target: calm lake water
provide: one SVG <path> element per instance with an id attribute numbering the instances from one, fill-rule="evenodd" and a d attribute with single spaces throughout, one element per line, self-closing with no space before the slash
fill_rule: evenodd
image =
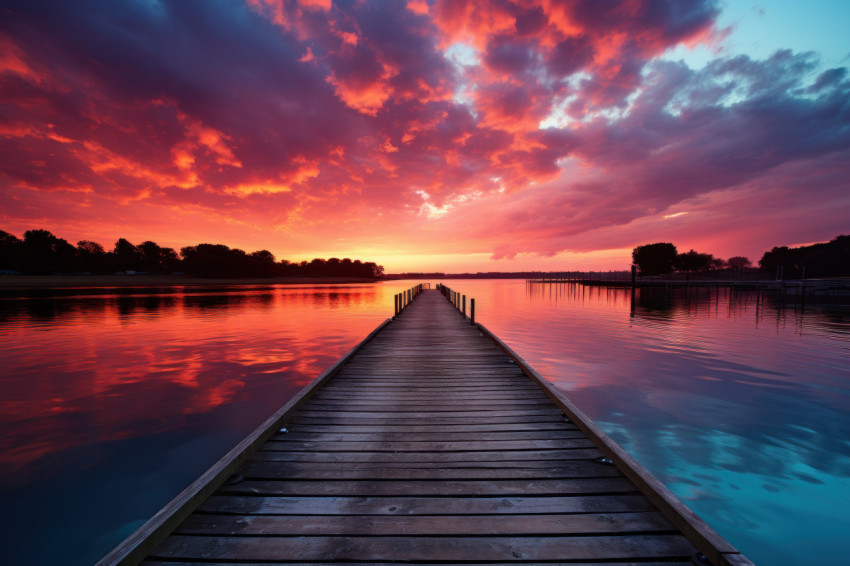
<path id="1" fill-rule="evenodd" d="M 0 299 L 0 496 L 4 509 L 0 519 L 10 564 L 92 564 L 128 535 L 285 402 L 392 313 L 394 294 L 415 284 L 409 281 L 362 285 L 248 287 L 98 291 L 62 296 Z M 632 304 L 629 291 L 564 285 L 532 285 L 510 280 L 457 280 L 444 282 L 477 300 L 477 319 L 502 338 L 707 521 L 759 565 L 846 564 L 846 537 L 850 516 L 850 307 L 780 307 L 755 295 L 693 292 L 688 296 L 646 292 Z"/>

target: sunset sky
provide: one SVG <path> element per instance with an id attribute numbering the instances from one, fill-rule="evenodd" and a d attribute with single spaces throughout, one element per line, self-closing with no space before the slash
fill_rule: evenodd
<path id="1" fill-rule="evenodd" d="M 110 249 L 119 237 L 174 247 L 218 242 L 249 251 L 268 249 L 280 259 L 348 257 L 381 263 L 390 272 L 412 270 L 489 271 L 627 268 L 635 245 L 663 241 L 724 257 L 743 254 L 756 261 L 769 247 L 827 241 L 850 228 L 850 1 L 753 0 L 405 1 L 258 0 L 0 1 L 0 228 L 21 237 L 25 229 L 44 228 L 73 243 L 90 238 Z"/>

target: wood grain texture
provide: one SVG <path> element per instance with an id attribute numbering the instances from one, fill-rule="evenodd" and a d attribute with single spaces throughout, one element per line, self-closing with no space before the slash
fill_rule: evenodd
<path id="1" fill-rule="evenodd" d="M 585 536 L 477 537 L 415 537 L 393 536 L 366 537 L 340 536 L 331 537 L 315 536 L 308 537 L 244 536 L 189 536 L 174 534 L 154 551 L 153 558 L 258 561 L 290 559 L 303 563 L 311 561 L 393 560 L 402 561 L 414 560 L 443 562 L 493 560 L 520 562 L 548 560 L 643 559 L 677 557 L 683 560 L 693 552 L 693 546 L 681 535 Z"/>

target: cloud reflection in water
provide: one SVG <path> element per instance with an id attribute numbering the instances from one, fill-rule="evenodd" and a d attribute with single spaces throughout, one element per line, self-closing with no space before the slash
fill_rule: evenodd
<path id="1" fill-rule="evenodd" d="M 846 507 L 850 502 L 850 384 L 846 367 L 850 348 L 850 310 L 846 307 L 781 307 L 754 294 L 693 290 L 690 295 L 639 290 L 632 313 L 629 290 L 560 285 L 528 285 L 493 291 L 491 286 L 471 282 L 454 287 L 476 297 L 482 322 L 513 347 L 542 374 L 551 380 L 622 446 L 757 563 L 807 564 L 813 556 L 805 541 L 817 539 L 817 557 L 825 563 L 840 563 L 845 555 Z M 491 297 L 509 292 L 526 295 L 509 309 Z"/>

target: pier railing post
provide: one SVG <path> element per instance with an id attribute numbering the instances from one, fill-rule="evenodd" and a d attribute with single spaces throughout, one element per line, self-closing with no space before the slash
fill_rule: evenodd
<path id="1" fill-rule="evenodd" d="M 462 298 L 462 312 L 465 317 L 466 315 L 466 295 L 463 295 Z"/>
<path id="2" fill-rule="evenodd" d="M 470 304 L 470 316 L 471 322 L 474 326 L 475 322 L 475 299 L 471 297 Z"/>

